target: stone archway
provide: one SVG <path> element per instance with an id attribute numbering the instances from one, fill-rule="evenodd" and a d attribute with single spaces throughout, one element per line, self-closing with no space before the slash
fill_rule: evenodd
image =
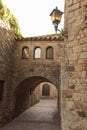
<path id="1" fill-rule="evenodd" d="M 36 86 L 38 86 L 40 83 L 47 82 L 54 84 L 55 83 L 53 83 L 47 79 L 43 77 L 37 76 L 32 76 L 34 77 L 30 77 L 24 80 L 19 84 L 15 90 L 14 94 L 15 100 L 14 109 L 14 113 L 13 117 L 15 117 L 22 113 L 23 112 L 35 103 L 34 102 L 33 100 L 32 102 L 33 98 L 33 92 Z"/>

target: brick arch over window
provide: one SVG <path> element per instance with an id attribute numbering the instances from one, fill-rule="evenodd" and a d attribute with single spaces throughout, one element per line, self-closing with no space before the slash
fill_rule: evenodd
<path id="1" fill-rule="evenodd" d="M 29 57 L 29 48 L 27 47 L 23 47 L 22 50 L 22 59 L 28 59 Z"/>
<path id="2" fill-rule="evenodd" d="M 54 55 L 54 51 L 53 47 L 48 47 L 46 50 L 46 59 L 53 59 Z"/>
<path id="3" fill-rule="evenodd" d="M 34 50 L 34 58 L 36 59 L 40 59 L 41 57 L 41 48 L 40 47 L 36 47 Z"/>

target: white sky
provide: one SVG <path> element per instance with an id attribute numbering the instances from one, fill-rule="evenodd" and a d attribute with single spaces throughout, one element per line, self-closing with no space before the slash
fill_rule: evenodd
<path id="1" fill-rule="evenodd" d="M 2 0 L 3 2 L 11 11 L 16 17 L 18 20 L 21 30 L 22 34 L 24 37 L 37 36 L 49 34 L 54 34 L 55 32 L 54 27 L 51 21 L 51 19 L 49 15 L 53 9 L 57 6 L 59 10 L 63 11 L 64 13 L 64 0 Z M 59 29 L 61 29 L 63 28 L 63 16 L 60 24 L 59 27 Z"/>

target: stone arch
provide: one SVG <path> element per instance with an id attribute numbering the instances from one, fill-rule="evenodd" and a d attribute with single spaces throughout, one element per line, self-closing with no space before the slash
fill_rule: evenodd
<path id="1" fill-rule="evenodd" d="M 28 59 L 29 57 L 29 48 L 26 46 L 25 45 L 22 49 L 22 59 Z"/>
<path id="2" fill-rule="evenodd" d="M 44 82 L 39 84 L 35 89 L 37 89 L 38 88 L 39 89 L 39 93 L 40 95 L 39 95 L 40 96 L 40 99 L 57 99 L 59 94 L 59 88 L 56 87 L 53 83 L 50 83 L 50 82 Z M 44 93 L 44 91 L 46 92 Z M 45 90 L 46 90 L 46 91 Z"/>
<path id="3" fill-rule="evenodd" d="M 35 46 L 34 53 L 34 59 L 40 59 L 41 57 L 41 49 L 38 45 L 36 48 Z"/>
<path id="4" fill-rule="evenodd" d="M 54 51 L 53 47 L 49 46 L 48 48 L 47 46 L 46 53 L 46 59 L 53 59 L 54 55 Z"/>
<path id="5" fill-rule="evenodd" d="M 51 83 L 55 85 L 56 84 L 52 82 L 48 79 L 43 77 L 37 76 L 32 76 L 34 77 L 30 77 L 24 80 L 20 83 L 19 84 L 16 88 L 14 92 L 14 99 L 15 97 L 14 106 L 14 112 L 13 117 L 16 116 L 17 116 L 21 113 L 27 109 L 32 105 L 31 101 L 32 95 L 32 93 L 37 85 L 41 84 L 39 83 L 47 82 Z"/>

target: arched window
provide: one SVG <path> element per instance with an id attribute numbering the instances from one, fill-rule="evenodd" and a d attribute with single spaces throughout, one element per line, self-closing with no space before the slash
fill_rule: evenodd
<path id="1" fill-rule="evenodd" d="M 46 50 L 46 59 L 53 59 L 53 52 L 54 54 L 53 50 L 54 51 L 52 47 L 48 47 Z"/>
<path id="2" fill-rule="evenodd" d="M 28 59 L 29 57 L 29 48 L 28 47 L 24 47 L 22 50 L 22 59 Z"/>
<path id="3" fill-rule="evenodd" d="M 34 58 L 37 59 L 41 58 L 41 49 L 42 48 L 39 47 L 35 48 L 34 54 Z"/>
<path id="4" fill-rule="evenodd" d="M 50 86 L 48 84 L 44 84 L 42 87 L 42 96 L 50 96 Z"/>

